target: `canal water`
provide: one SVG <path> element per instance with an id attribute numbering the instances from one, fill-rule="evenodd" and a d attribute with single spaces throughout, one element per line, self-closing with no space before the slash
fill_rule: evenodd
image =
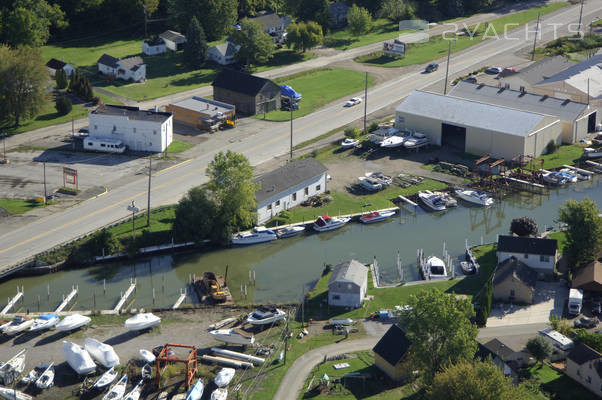
<path id="1" fill-rule="evenodd" d="M 180 255 L 163 255 L 133 262 L 119 262 L 60 272 L 43 276 L 13 279 L 0 284 L 0 304 L 4 304 L 3 298 L 15 295 L 17 286 L 24 286 L 24 301 L 18 306 L 21 311 L 42 311 L 54 309 L 74 286 L 79 287 L 79 295 L 72 309 L 112 309 L 133 278 L 137 280 L 137 289 L 131 303 L 131 307 L 171 307 L 185 288 L 192 277 L 210 270 L 224 275 L 228 265 L 227 279 L 235 301 L 264 302 L 285 302 L 298 300 L 320 275 L 324 264 L 334 264 L 351 257 L 366 263 L 377 257 L 383 282 L 392 282 L 399 279 L 396 262 L 398 252 L 401 261 L 405 280 L 417 280 L 416 253 L 418 248 L 422 248 L 427 256 L 431 254 L 441 256 L 444 242 L 449 253 L 455 257 L 462 256 L 466 241 L 470 245 L 495 241 L 498 234 L 508 233 L 511 219 L 526 215 L 536 219 L 540 230 L 554 226 L 558 208 L 567 199 L 582 200 L 585 196 L 593 199 L 602 208 L 602 176 L 594 176 L 593 180 L 578 183 L 565 188 L 554 189 L 544 194 L 518 193 L 509 195 L 489 208 L 470 207 L 462 204 L 443 213 L 429 213 L 420 208 L 414 210 L 410 207 L 395 218 L 381 224 L 367 225 L 353 223 L 333 232 L 304 234 L 297 237 L 246 247 L 204 251 Z M 194 304 L 196 297 L 191 294 L 185 302 Z"/>

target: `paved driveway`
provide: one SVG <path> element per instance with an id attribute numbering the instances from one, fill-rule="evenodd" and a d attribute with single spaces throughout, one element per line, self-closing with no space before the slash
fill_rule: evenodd
<path id="1" fill-rule="evenodd" d="M 551 315 L 562 316 L 565 302 L 568 298 L 568 289 L 564 283 L 551 283 L 538 281 L 536 285 L 535 298 L 534 304 L 529 306 L 519 306 L 504 304 L 494 304 L 490 316 L 487 321 L 487 327 L 495 327 L 515 325 L 545 323 L 548 322 Z"/>

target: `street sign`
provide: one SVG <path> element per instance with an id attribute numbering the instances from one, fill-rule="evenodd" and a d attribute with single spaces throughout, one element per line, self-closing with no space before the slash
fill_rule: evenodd
<path id="1" fill-rule="evenodd" d="M 129 206 L 128 204 L 127 210 L 132 212 L 135 213 L 139 212 L 139 208 L 135 206 L 135 202 L 133 200 L 132 202 Z"/>

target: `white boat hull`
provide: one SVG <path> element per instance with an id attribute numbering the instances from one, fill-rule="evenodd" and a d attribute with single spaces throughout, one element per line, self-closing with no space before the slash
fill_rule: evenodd
<path id="1" fill-rule="evenodd" d="M 47 320 L 35 319 L 33 325 L 28 329 L 33 332 L 45 330 L 49 329 L 56 325 L 60 319 L 57 317 Z"/>
<path id="2" fill-rule="evenodd" d="M 151 352 L 145 349 L 141 349 L 140 348 L 139 353 L 143 360 L 147 363 L 153 363 L 156 359 L 155 355 Z"/>
<path id="3" fill-rule="evenodd" d="M 5 335 L 9 336 L 13 336 L 24 331 L 28 329 L 34 324 L 34 320 L 25 320 L 24 322 L 18 325 L 10 325 L 5 328 L 3 332 Z"/>
<path id="4" fill-rule="evenodd" d="M 54 384 L 54 376 L 55 376 L 53 364 L 51 364 L 40 376 L 36 381 L 35 383 L 37 388 L 42 390 L 46 389 L 50 387 Z"/>
<path id="5" fill-rule="evenodd" d="M 192 386 L 187 395 L 185 400 L 200 400 L 202 397 L 204 389 L 204 385 L 200 379 Z"/>
<path id="6" fill-rule="evenodd" d="M 272 241 L 277 239 L 277 237 L 274 233 L 273 235 L 245 236 L 236 236 L 232 238 L 232 245 L 247 245 L 263 243 Z"/>
<path id="7" fill-rule="evenodd" d="M 115 371 L 114 368 L 111 368 L 105 372 L 95 383 L 92 387 L 98 389 L 104 388 L 109 385 L 115 380 L 119 373 Z"/>
<path id="8" fill-rule="evenodd" d="M 365 224 L 370 224 L 383 221 L 386 220 L 394 215 L 395 215 L 395 211 L 389 211 L 385 212 L 381 212 L 377 213 L 380 215 L 376 216 L 377 217 L 368 218 L 364 216 L 360 217 L 360 222 L 364 223 Z"/>
<path id="9" fill-rule="evenodd" d="M 92 338 L 86 338 L 84 345 L 85 350 L 89 353 L 91 357 L 102 365 L 106 368 L 110 368 L 118 366 L 120 363 L 119 358 L 112 346 L 108 345 L 97 340 Z"/>
<path id="10" fill-rule="evenodd" d="M 235 374 L 235 369 L 231 368 L 222 368 L 215 377 L 214 382 L 218 388 L 224 387 L 226 386 L 230 383 L 233 378 Z"/>
<path id="11" fill-rule="evenodd" d="M 63 353 L 69 366 L 79 375 L 86 375 L 91 373 L 95 371 L 96 366 L 89 353 L 85 349 L 80 346 L 70 342 L 64 341 L 63 344 Z"/>
<path id="12" fill-rule="evenodd" d="M 223 388 L 218 388 L 213 391 L 211 395 L 211 400 L 226 400 L 227 398 L 228 393 L 227 389 Z"/>
<path id="13" fill-rule="evenodd" d="M 160 318 L 151 313 L 142 313 L 134 316 L 126 320 L 124 325 L 126 329 L 133 331 L 149 329 L 160 324 L 161 320 Z"/>
<path id="14" fill-rule="evenodd" d="M 318 232 L 322 232 L 334 230 L 338 229 L 345 225 L 346 223 L 350 221 L 350 218 L 332 218 L 330 223 L 326 224 L 327 225 L 320 226 L 315 223 L 314 222 L 313 228 Z"/>
<path id="15" fill-rule="evenodd" d="M 281 239 L 295 236 L 299 234 L 305 230 L 305 227 L 301 226 L 293 226 L 295 227 L 285 228 L 276 231 L 277 236 Z"/>
<path id="16" fill-rule="evenodd" d="M 127 384 L 127 376 L 124 375 L 109 391 L 101 400 L 121 400 L 124 396 Z"/>
<path id="17" fill-rule="evenodd" d="M 434 194 L 428 191 L 420 192 L 418 195 L 419 198 L 425 206 L 427 206 L 430 210 L 437 211 L 443 211 L 447 209 L 445 202 L 441 197 Z"/>
<path id="18" fill-rule="evenodd" d="M 494 200 L 490 197 L 479 198 L 474 196 L 471 196 L 470 193 L 475 191 L 456 191 L 456 195 L 461 199 L 464 201 L 469 202 L 469 203 L 481 206 L 489 206 L 493 204 Z"/>
<path id="19" fill-rule="evenodd" d="M 250 345 L 254 343 L 254 336 L 245 336 L 239 333 L 233 329 L 228 329 L 224 330 L 217 330 L 209 332 L 213 339 L 227 343 L 243 345 Z"/>
<path id="20" fill-rule="evenodd" d="M 17 390 L 11 388 L 1 387 L 0 388 L 0 397 L 1 397 L 8 400 L 31 400 L 34 398 L 33 397 Z"/>
<path id="21" fill-rule="evenodd" d="M 66 317 L 62 320 L 56 324 L 55 329 L 58 331 L 69 331 L 77 329 L 82 327 L 90 323 L 92 321 L 89 317 L 78 314 L 74 314 Z"/>

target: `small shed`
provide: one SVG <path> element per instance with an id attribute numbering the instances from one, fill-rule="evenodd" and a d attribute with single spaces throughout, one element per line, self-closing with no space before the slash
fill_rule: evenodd
<path id="1" fill-rule="evenodd" d="M 184 45 L 187 41 L 185 36 L 181 33 L 170 30 L 167 30 L 159 35 L 160 38 L 164 40 L 167 48 L 174 51 L 182 50 Z"/>
<path id="2" fill-rule="evenodd" d="M 213 88 L 213 98 L 218 101 L 235 105 L 238 112 L 242 114 L 253 115 L 280 109 L 281 105 L 281 90 L 280 86 L 268 79 L 229 69 L 223 69 L 217 76 L 212 84 Z"/>
<path id="3" fill-rule="evenodd" d="M 529 304 L 533 304 L 534 298 L 535 287 L 537 279 L 537 273 L 528 266 L 515 257 L 512 257 L 499 264 L 495 272 L 493 282 L 494 287 L 493 294 L 494 301 L 511 302 L 515 302 Z"/>
<path id="4" fill-rule="evenodd" d="M 590 263 L 576 270 L 574 274 L 571 287 L 597 293 L 602 292 L 602 258 Z"/>
<path id="5" fill-rule="evenodd" d="M 147 40 L 143 40 L 142 49 L 143 54 L 147 55 L 152 56 L 165 53 L 167 50 L 165 40 L 159 37 Z"/>
<path id="6" fill-rule="evenodd" d="M 209 48 L 207 53 L 208 59 L 213 61 L 221 65 L 226 65 L 233 64 L 236 60 L 236 54 L 240 48 L 240 46 L 228 41 L 224 43 L 213 46 Z"/>
<path id="7" fill-rule="evenodd" d="M 373 349 L 374 355 L 374 365 L 386 374 L 391 380 L 399 381 L 408 377 L 411 373 L 411 369 L 406 361 L 411 343 L 403 330 L 398 324 L 393 324 L 378 342 Z"/>
<path id="8" fill-rule="evenodd" d="M 349 260 L 340 263 L 334 267 L 332 274 L 328 283 L 328 304 L 333 306 L 350 307 L 356 308 L 360 306 L 365 297 L 367 289 L 367 281 L 368 269 L 356 260 Z"/>
<path id="9" fill-rule="evenodd" d="M 64 70 L 68 78 L 76 68 L 69 64 L 59 60 L 52 58 L 47 62 L 46 66 L 48 71 L 49 71 L 50 75 L 54 77 L 57 71 L 62 70 Z"/>

